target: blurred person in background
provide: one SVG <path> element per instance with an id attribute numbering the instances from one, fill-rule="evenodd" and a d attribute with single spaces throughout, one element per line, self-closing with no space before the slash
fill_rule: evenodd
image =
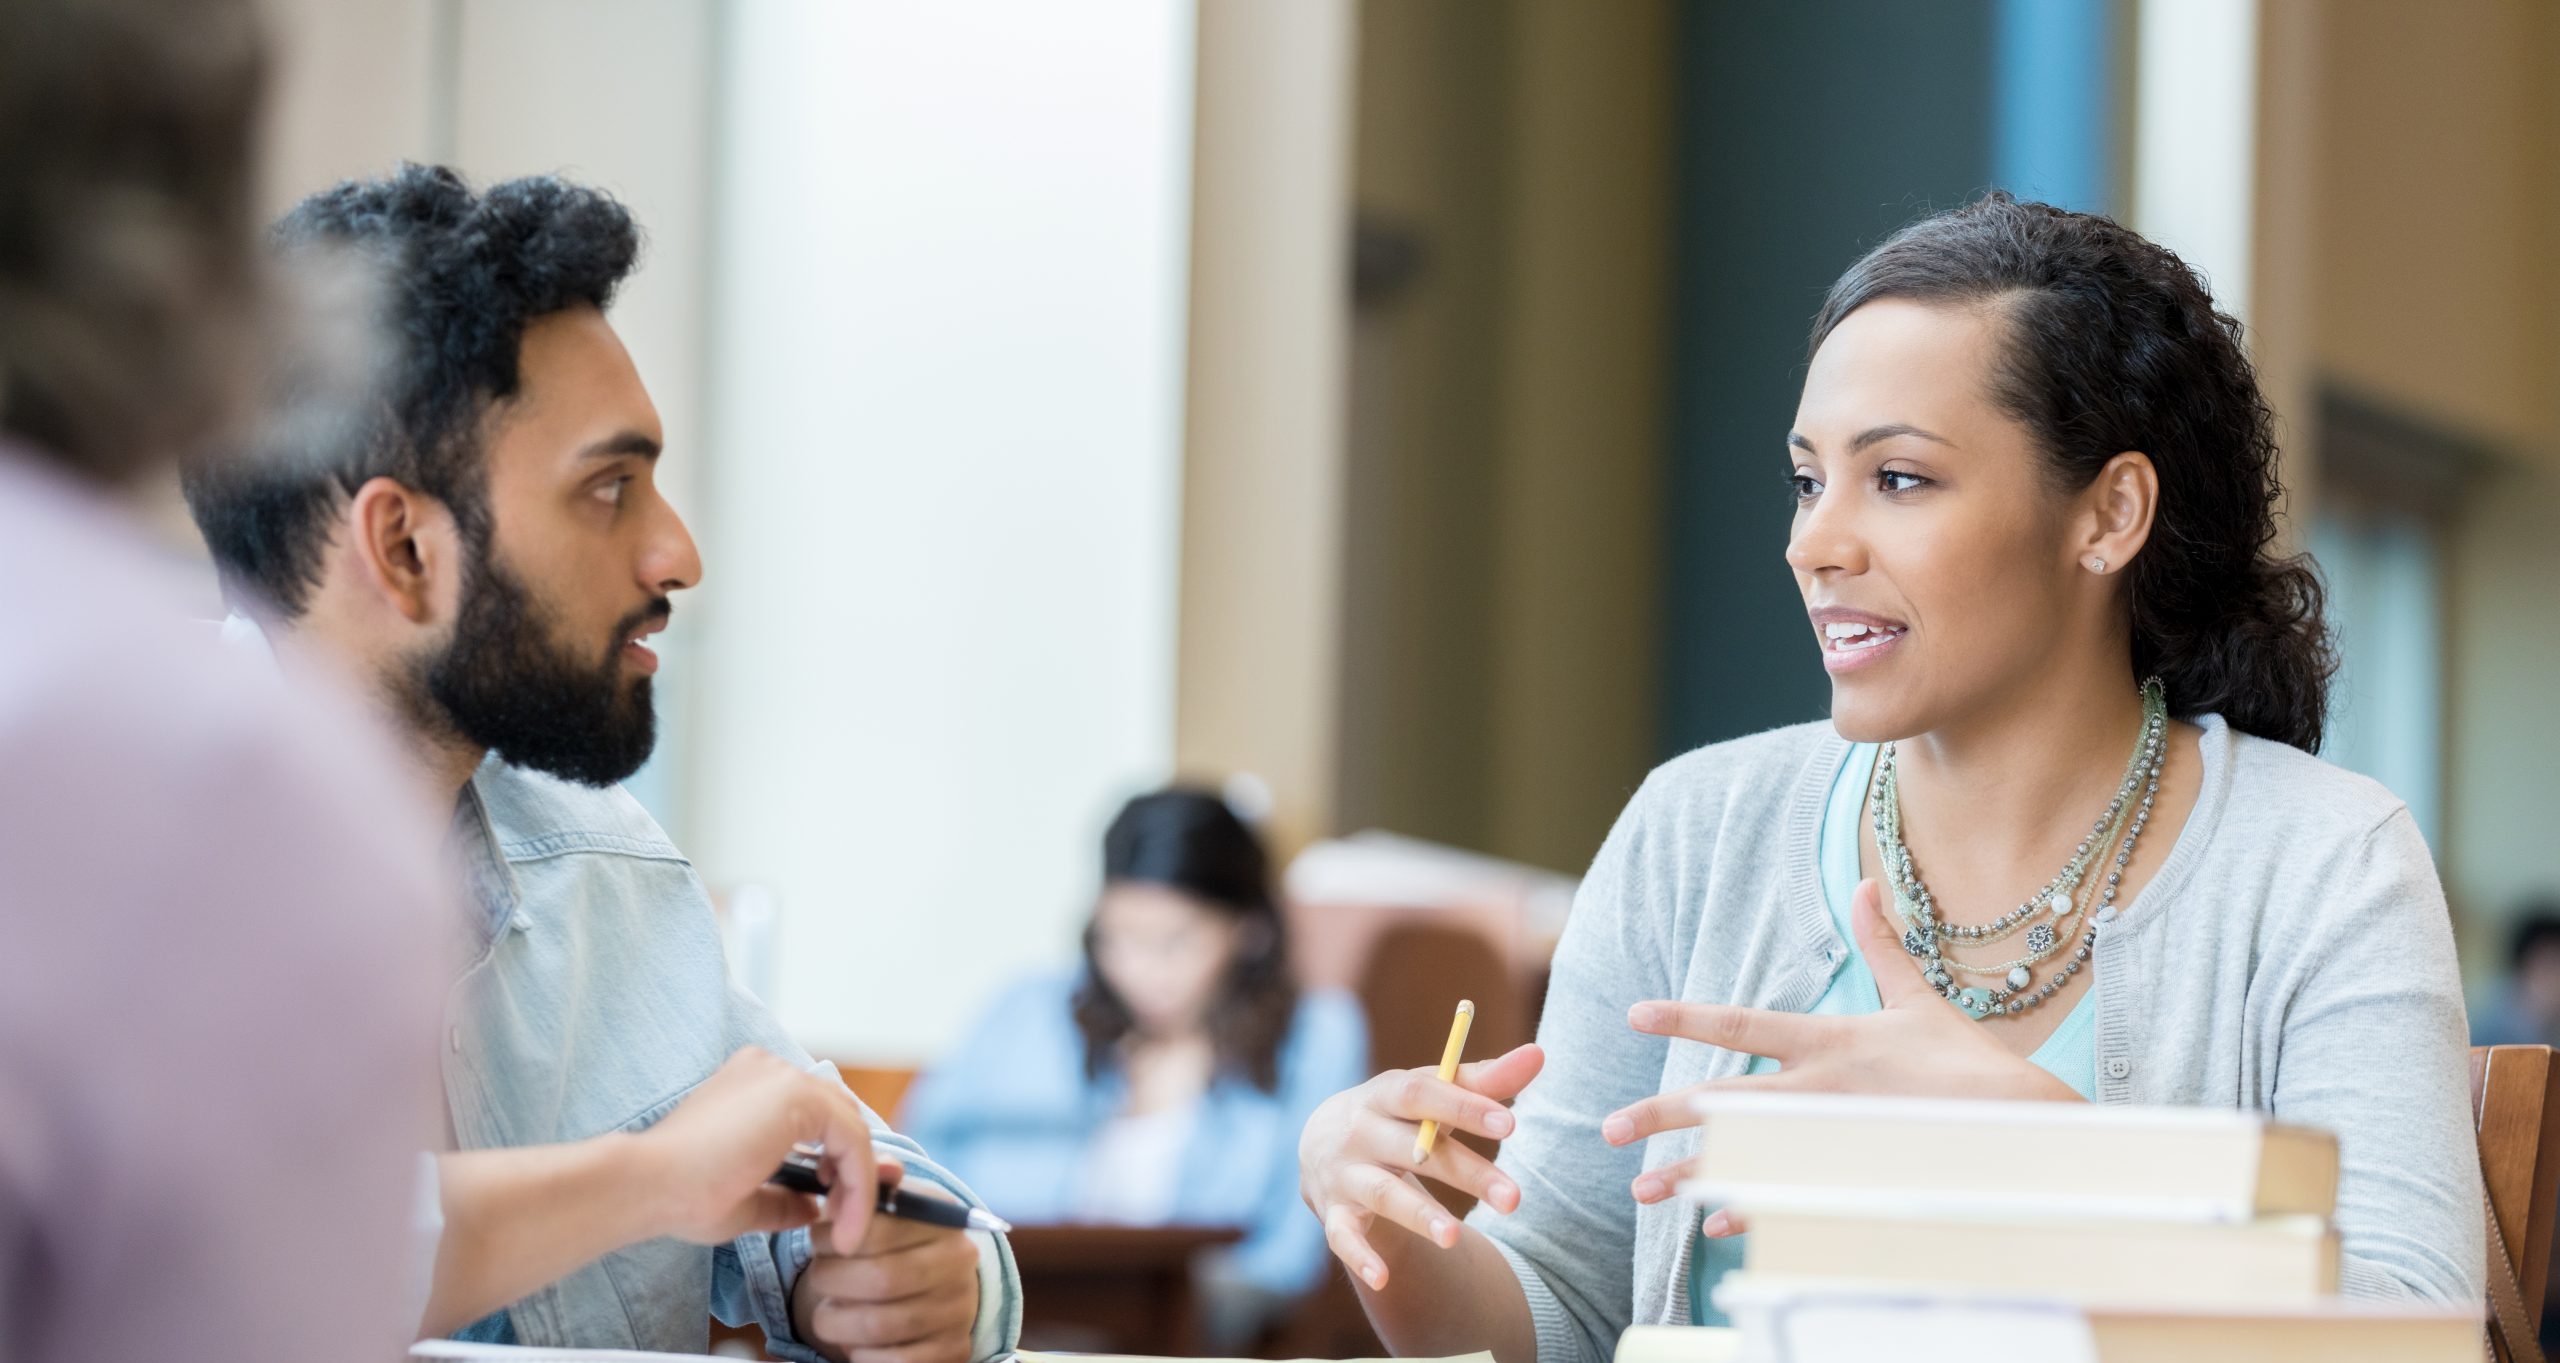
<path id="1" fill-rule="evenodd" d="M 1013 1218 L 1023 1222 L 1244 1227 L 1245 1239 L 1212 1255 L 1197 1272 L 1211 1348 L 1242 1349 L 1273 1314 L 1318 1284 L 1325 1258 L 1322 1234 L 1299 1207 L 1292 1153 L 1300 1129 L 1318 1102 L 1366 1073 L 1368 1040 L 1359 1004 L 1344 992 L 1299 990 L 1289 975 L 1286 937 L 1263 844 L 1217 794 L 1178 787 L 1135 797 L 1118 812 L 1103 838 L 1102 885 L 1077 970 L 1031 977 L 1005 991 L 952 1053 L 920 1079 L 903 1106 L 902 1123 Z"/>
<path id="2" fill-rule="evenodd" d="M 271 313 L 249 208 L 265 52 L 250 4 L 218 0 L 6 0 L 0 3 L 0 577 L 11 593 L 0 649 L 0 1361 L 185 1358 L 252 1363 L 395 1357 L 414 1305 L 409 1232 L 414 1151 L 431 1130 L 435 926 L 449 907 L 420 784 L 354 702 L 316 687 L 280 688 L 187 619 L 198 574 L 150 539 L 130 499 L 179 455 L 234 439 L 265 379 L 251 363 Z"/>
<path id="3" fill-rule="evenodd" d="M 702 1352 L 711 1320 L 759 1327 L 778 1356 L 962 1363 L 1006 1353 L 1019 1322 L 1019 1282 L 1000 1240 L 869 1214 L 875 1180 L 898 1177 L 925 1195 L 971 1201 L 967 1189 L 885 1128 L 761 1006 L 729 983 L 706 890 L 681 852 L 620 785 L 654 746 L 652 636 L 703 571 L 691 536 L 653 482 L 663 440 L 659 416 L 605 312 L 638 256 L 638 227 L 611 195 L 550 176 L 526 177 L 476 192 L 449 169 L 414 166 L 313 194 L 276 229 L 286 256 L 353 256 L 378 273 L 382 319 L 397 348 L 371 422 L 338 438 L 251 464 L 190 464 L 185 490 L 239 614 L 227 626 L 246 651 L 267 643 L 284 670 L 351 674 L 427 771 L 471 896 L 446 922 L 462 949 L 442 1035 L 450 1149 L 432 1161 L 425 1232 L 436 1244 L 422 1332 L 494 1343 Z M 827 1207 L 765 1181 L 799 1141 L 823 1143 L 839 1190 Z"/>
<path id="4" fill-rule="evenodd" d="M 2489 1005 L 2473 1018 L 2473 1045 L 2560 1045 L 2560 900 L 2543 899 L 2528 904 L 2514 921 L 2509 944 L 2507 975 L 2499 981 Z"/>

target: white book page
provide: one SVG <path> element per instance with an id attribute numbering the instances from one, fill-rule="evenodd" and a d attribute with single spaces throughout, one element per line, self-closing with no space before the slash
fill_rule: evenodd
<path id="1" fill-rule="evenodd" d="M 2099 1363 L 2096 1348 L 2086 1317 L 2077 1312 L 2030 1305 L 1839 1299 L 1800 1299 L 1772 1312 L 1772 1363 L 1837 1363 L 1841 1360 L 1892 1360 L 1896 1363 L 1982 1363 L 1989 1340 L 1998 1356 L 2047 1363 Z"/>
<path id="2" fill-rule="evenodd" d="M 420 1341 L 410 1347 L 409 1359 L 441 1363 L 573 1363 L 578 1360 L 631 1363 L 682 1359 L 683 1363 L 701 1363 L 705 1355 L 610 1349 L 571 1349 L 477 1343 L 445 1339 Z"/>

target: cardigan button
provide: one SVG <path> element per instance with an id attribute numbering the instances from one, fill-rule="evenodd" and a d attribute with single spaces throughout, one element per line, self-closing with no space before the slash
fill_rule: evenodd
<path id="1" fill-rule="evenodd" d="M 2121 1079 L 2126 1078 L 2130 1070 L 2130 1064 L 2128 1060 L 2122 1057 L 2115 1057 L 2107 1060 L 2106 1065 L 2106 1072 L 2109 1077 L 2115 1079 Z"/>

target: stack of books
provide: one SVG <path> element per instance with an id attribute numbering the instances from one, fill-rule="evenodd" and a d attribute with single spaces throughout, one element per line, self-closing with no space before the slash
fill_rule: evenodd
<path id="1" fill-rule="evenodd" d="M 1741 1329 L 1743 1358 L 1789 1359 L 1788 1339 L 1862 1320 L 1898 1340 L 1899 1357 L 1935 1357 L 1917 1339 L 1943 1333 L 1918 1321 L 1931 1316 L 1976 1357 L 1984 1338 L 1954 1321 L 2010 1312 L 2004 1331 L 2028 1338 L 2047 1326 L 2089 1346 L 2060 1348 L 2108 1363 L 2206 1363 L 2223 1358 L 2477 1360 L 2482 1352 L 2479 1310 L 2351 1304 L 2337 1299 L 2339 1247 L 2333 1224 L 2339 1158 L 2334 1136 L 2237 1111 L 1735 1093 L 1701 1098 L 1701 1151 L 1680 1191 L 1697 1205 L 1728 1209 L 1747 1226 L 1743 1269 L 1719 1286 L 1715 1299 Z M 1660 1340 L 1619 1357 L 1635 1363 Z"/>

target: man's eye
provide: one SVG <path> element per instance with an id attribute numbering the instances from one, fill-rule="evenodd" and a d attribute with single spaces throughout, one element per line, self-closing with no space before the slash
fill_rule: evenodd
<path id="1" fill-rule="evenodd" d="M 609 504 L 618 505 L 622 499 L 626 485 L 632 481 L 631 476 L 625 475 L 614 479 L 600 486 L 595 493 L 598 497 Z"/>

